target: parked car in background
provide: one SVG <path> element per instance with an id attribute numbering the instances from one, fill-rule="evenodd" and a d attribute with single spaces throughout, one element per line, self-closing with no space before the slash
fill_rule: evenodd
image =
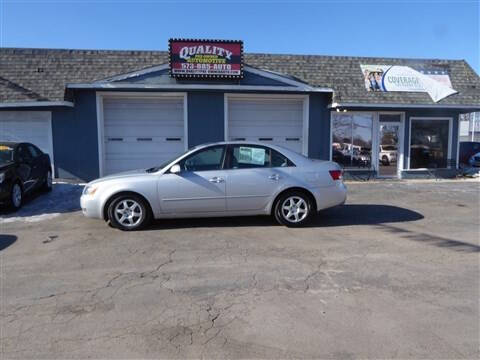
<path id="1" fill-rule="evenodd" d="M 49 155 L 44 153 L 37 147 L 30 143 L 0 142 L 0 203 L 11 205 L 15 210 L 20 208 L 25 194 L 41 189 L 47 191 L 52 190 L 52 180 L 51 165 Z"/>
<path id="2" fill-rule="evenodd" d="M 336 162 L 313 160 L 287 149 L 278 146 L 241 142 L 221 142 L 196 147 L 182 155 L 157 167 L 112 175 L 90 182 L 85 186 L 81 200 L 81 207 L 85 216 L 109 221 L 112 226 L 124 230 L 136 230 L 146 225 L 153 218 L 177 218 L 257 215 L 273 215 L 279 223 L 293 227 L 302 225 L 309 221 L 317 211 L 345 203 L 347 189 L 342 180 L 342 169 Z"/>
<path id="3" fill-rule="evenodd" d="M 469 160 L 469 164 L 474 167 L 480 167 L 480 152 L 477 153 L 471 156 Z"/>
<path id="4" fill-rule="evenodd" d="M 459 163 L 464 165 L 471 166 L 480 167 L 480 142 L 460 142 L 459 155 Z"/>
<path id="5" fill-rule="evenodd" d="M 370 155 L 370 151 L 362 148 L 361 150 L 355 149 L 353 151 L 353 165 L 360 167 L 370 167 L 371 159 Z"/>
<path id="6" fill-rule="evenodd" d="M 379 150 L 379 158 L 383 165 L 387 166 L 391 163 L 396 163 L 397 159 L 397 147 L 393 145 L 380 145 Z"/>

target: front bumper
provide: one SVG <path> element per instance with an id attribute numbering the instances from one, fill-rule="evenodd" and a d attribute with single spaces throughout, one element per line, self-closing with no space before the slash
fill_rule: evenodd
<path id="1" fill-rule="evenodd" d="M 103 219 L 103 215 L 101 209 L 101 204 L 100 204 L 98 199 L 91 195 L 82 195 L 80 199 L 80 204 L 82 211 L 83 215 L 90 218 L 94 218 Z"/>

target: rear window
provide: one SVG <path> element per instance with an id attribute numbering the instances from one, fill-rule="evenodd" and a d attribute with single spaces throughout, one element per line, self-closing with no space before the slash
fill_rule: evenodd
<path id="1" fill-rule="evenodd" d="M 13 148 L 9 146 L 4 145 L 0 145 L 0 164 L 4 164 L 6 163 L 13 162 Z"/>

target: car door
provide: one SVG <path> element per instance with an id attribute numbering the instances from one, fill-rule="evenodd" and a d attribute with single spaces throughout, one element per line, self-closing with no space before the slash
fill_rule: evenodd
<path id="1" fill-rule="evenodd" d="M 227 211 L 245 211 L 262 213 L 274 195 L 284 186 L 286 179 L 289 176 L 287 168 L 294 165 L 288 159 L 276 151 L 267 147 L 257 145 L 241 144 L 229 145 L 227 160 L 228 159 L 227 169 L 226 187 Z"/>
<path id="2" fill-rule="evenodd" d="M 224 212 L 226 208 L 225 190 L 226 186 L 225 177 L 225 172 L 223 168 L 226 146 L 222 145 L 218 145 L 201 149 L 178 162 L 181 169 L 179 173 L 174 174 L 168 172 L 160 176 L 158 183 L 158 191 L 160 204 L 162 212 L 173 214 L 188 214 L 218 212 Z"/>
<path id="3" fill-rule="evenodd" d="M 26 144 L 21 144 L 16 147 L 15 159 L 17 172 L 22 181 L 23 185 L 24 191 L 28 192 L 34 187 L 35 183 L 35 174 L 33 166 L 33 157 L 28 149 Z"/>

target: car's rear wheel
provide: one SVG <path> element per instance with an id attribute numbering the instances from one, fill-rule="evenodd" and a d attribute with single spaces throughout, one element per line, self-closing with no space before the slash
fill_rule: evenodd
<path id="1" fill-rule="evenodd" d="M 14 210 L 17 210 L 21 208 L 23 200 L 23 192 L 22 188 L 18 182 L 15 182 L 12 187 L 10 201 L 11 199 L 11 205 Z"/>
<path id="2" fill-rule="evenodd" d="M 43 191 L 48 192 L 52 190 L 53 184 L 52 174 L 50 170 L 48 170 L 46 175 L 44 181 L 42 188 Z"/>
<path id="3" fill-rule="evenodd" d="M 314 209 L 311 199 L 304 192 L 298 191 L 290 191 L 281 195 L 276 202 L 274 212 L 275 219 L 281 224 L 291 227 L 297 227 L 302 226 L 310 221 L 313 215 Z"/>
<path id="4" fill-rule="evenodd" d="M 132 194 L 128 194 L 126 195 L 120 195 L 111 202 L 108 209 L 108 215 L 110 223 L 114 227 L 126 231 L 131 231 L 140 229 L 144 227 L 149 223 L 151 218 L 150 209 L 144 200 L 139 196 Z"/>

